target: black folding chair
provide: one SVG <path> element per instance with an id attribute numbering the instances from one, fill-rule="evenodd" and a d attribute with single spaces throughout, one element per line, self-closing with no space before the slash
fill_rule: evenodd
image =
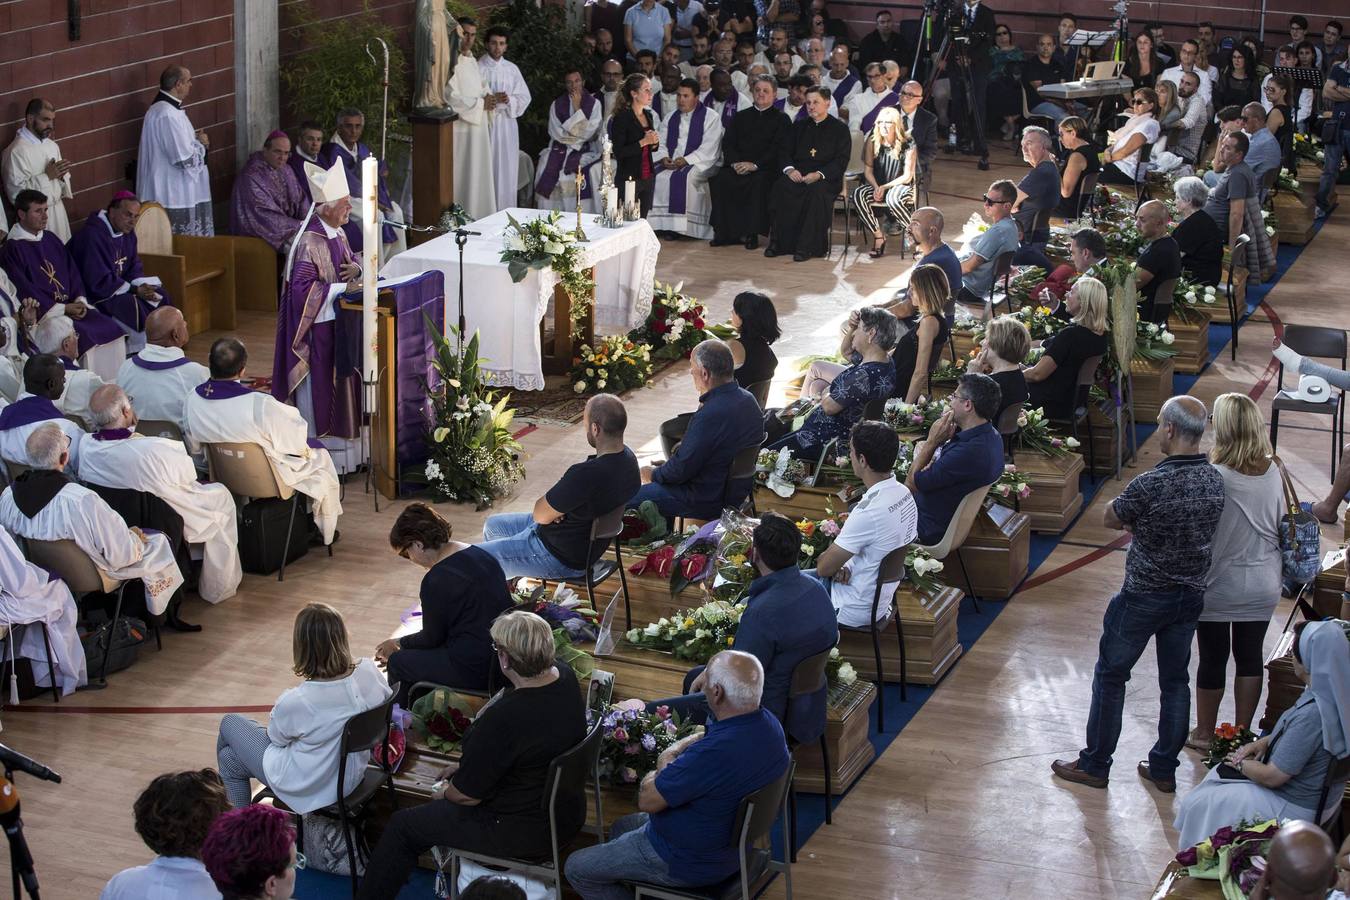
<path id="1" fill-rule="evenodd" d="M 874 653 L 877 677 L 878 731 L 884 733 L 884 691 L 885 677 L 880 642 L 880 633 L 894 616 L 899 646 L 901 671 L 898 679 L 902 702 L 907 699 L 906 680 L 907 658 L 904 640 L 903 622 L 894 592 L 890 595 L 885 616 L 878 623 L 878 616 L 881 611 L 880 603 L 884 585 L 897 583 L 903 579 L 905 572 L 904 560 L 910 547 L 904 546 L 891 551 L 882 560 L 878 568 L 869 625 L 861 626 L 839 625 L 841 631 L 870 632 Z"/>
<path id="2" fill-rule="evenodd" d="M 1283 392 L 1284 367 L 1281 363 L 1278 373 L 1277 393 L 1271 404 L 1270 435 L 1273 450 L 1277 445 L 1280 412 L 1302 413 L 1329 416 L 1331 420 L 1331 479 L 1334 483 L 1338 457 L 1343 443 L 1345 394 L 1344 390 L 1336 390 L 1325 402 L 1311 402 L 1292 398 Z M 1290 324 L 1285 326 L 1282 342 L 1301 355 L 1314 358 L 1339 359 L 1343 370 L 1347 369 L 1347 340 L 1345 331 L 1338 328 Z"/>
<path id="3" fill-rule="evenodd" d="M 801 661 L 794 668 L 791 676 L 788 701 L 790 710 L 793 698 L 815 693 L 827 685 L 826 670 L 833 648 L 829 649 Z M 832 824 L 832 772 L 826 733 L 828 714 L 828 708 L 820 723 L 821 732 L 819 742 L 824 775 L 825 795 L 825 824 Z M 796 786 L 794 778 L 789 795 L 790 845 L 792 863 L 796 861 L 797 837 L 797 811 Z M 789 749 L 794 750 L 799 744 L 789 736 Z"/>

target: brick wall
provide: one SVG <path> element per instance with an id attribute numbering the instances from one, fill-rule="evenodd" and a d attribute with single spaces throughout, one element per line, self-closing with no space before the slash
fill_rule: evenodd
<path id="1" fill-rule="evenodd" d="M 234 155 L 233 0 L 82 0 L 81 40 L 68 40 L 67 0 L 0 0 L 0 138 L 7 145 L 22 122 L 25 103 L 36 95 L 50 100 L 57 108 L 56 137 L 64 158 L 75 162 L 71 175 L 76 198 L 66 206 L 74 223 L 103 205 L 114 191 L 127 187 L 125 168 L 136 156 L 142 117 L 156 95 L 159 74 L 169 63 L 180 62 L 193 72 L 193 90 L 186 109 L 195 126 L 207 129 L 211 143 L 209 161 L 215 197 L 227 196 Z"/>

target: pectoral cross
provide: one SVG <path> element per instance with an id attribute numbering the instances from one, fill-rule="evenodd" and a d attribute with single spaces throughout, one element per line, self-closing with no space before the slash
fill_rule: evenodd
<path id="1" fill-rule="evenodd" d="M 114 260 L 115 274 L 120 277 L 127 258 L 123 256 Z"/>
<path id="2" fill-rule="evenodd" d="M 809 154 L 813 159 L 817 154 L 817 149 L 813 147 L 809 150 Z"/>

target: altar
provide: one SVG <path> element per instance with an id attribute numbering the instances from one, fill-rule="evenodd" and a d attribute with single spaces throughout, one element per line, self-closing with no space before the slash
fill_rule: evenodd
<path id="1" fill-rule="evenodd" d="M 478 234 L 469 238 L 464 248 L 464 312 L 468 334 L 479 331 L 483 374 L 488 384 L 526 390 L 541 390 L 545 387 L 540 322 L 550 309 L 559 278 L 550 268 L 531 269 L 522 282 L 512 283 L 506 264 L 500 261 L 508 214 L 522 223 L 551 213 L 547 210 L 511 208 L 465 226 Z M 582 213 L 582 227 L 589 241 L 583 244 L 582 263 L 594 267 L 595 284 L 594 328 L 600 334 L 623 333 L 641 324 L 650 311 L 659 241 L 645 219 L 612 229 L 601 226 L 599 216 Z M 443 272 L 445 287 L 445 321 L 447 326 L 458 322 L 459 257 L 454 234 L 445 234 L 396 255 L 381 269 L 381 277 L 395 278 L 433 270 Z M 575 228 L 575 213 L 566 214 L 560 225 Z"/>

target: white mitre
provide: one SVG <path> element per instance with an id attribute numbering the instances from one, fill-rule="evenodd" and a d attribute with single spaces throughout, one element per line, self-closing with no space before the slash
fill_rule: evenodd
<path id="1" fill-rule="evenodd" d="M 321 203 L 333 202 L 349 196 L 349 188 L 345 172 L 341 160 L 335 160 L 331 168 L 325 170 L 319 166 L 308 162 L 304 162 L 304 169 L 314 202 Z"/>

